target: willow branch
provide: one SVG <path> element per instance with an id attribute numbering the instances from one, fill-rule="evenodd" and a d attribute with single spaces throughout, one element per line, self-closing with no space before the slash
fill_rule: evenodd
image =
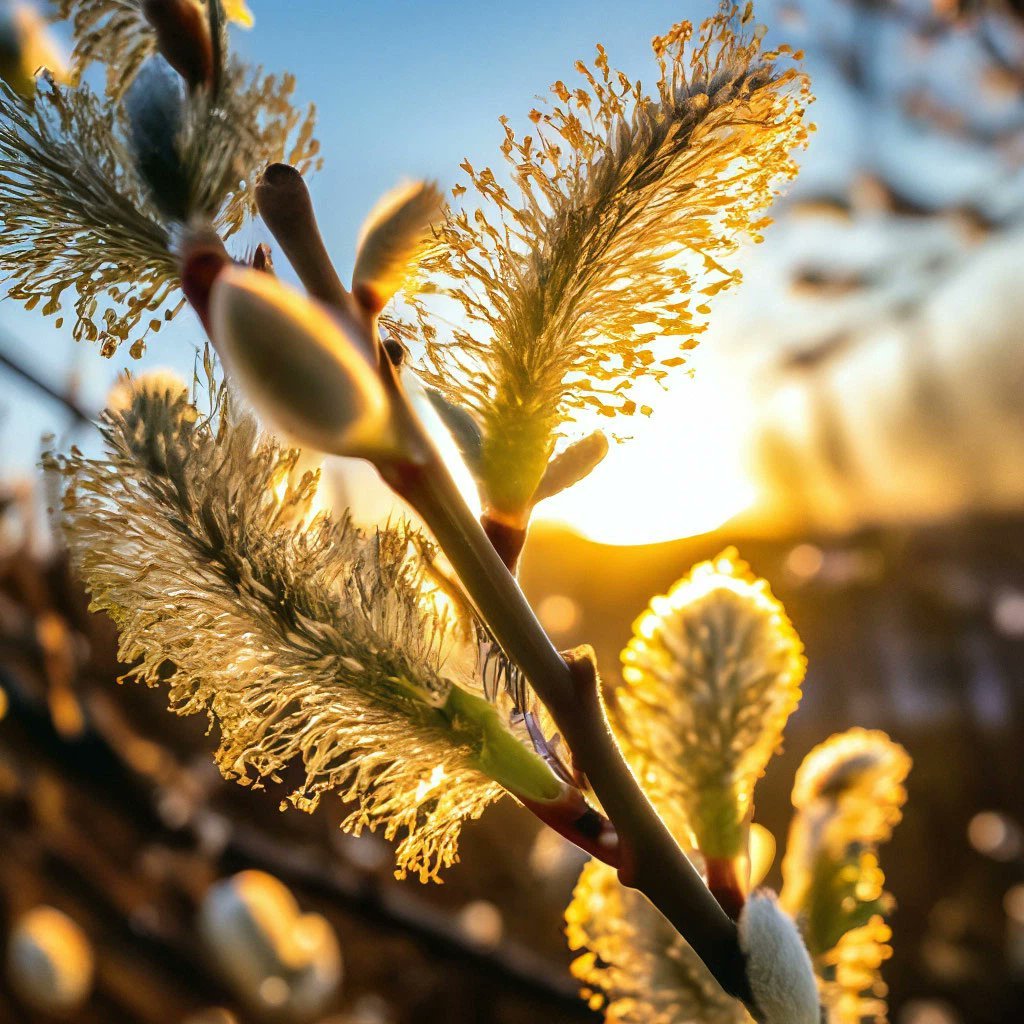
<path id="1" fill-rule="evenodd" d="M 448 471 L 399 391 L 407 431 L 414 432 L 418 461 L 378 466 L 385 481 L 421 515 L 456 571 L 477 610 L 506 654 L 518 665 L 549 712 L 615 829 L 621 846 L 618 867 L 621 883 L 642 892 L 686 939 L 726 992 L 744 1001 L 756 1016 L 735 924 L 722 909 L 646 797 L 624 759 L 610 729 L 600 695 L 596 668 L 589 650 L 564 658 L 554 647 L 512 575 L 461 496 Z"/>
<path id="2" fill-rule="evenodd" d="M 64 407 L 74 418 L 78 422 L 84 424 L 91 423 L 93 418 L 73 397 L 66 393 L 59 391 L 0 349 L 0 364 L 33 388 L 45 396 Z"/>
<path id="3" fill-rule="evenodd" d="M 578 655 L 568 662 L 554 647 L 516 581 L 465 502 L 403 390 L 390 359 L 377 364 L 383 382 L 390 393 L 396 429 L 403 437 L 403 453 L 390 460 L 375 457 L 374 462 L 384 481 L 421 516 L 456 571 L 472 603 L 506 655 L 520 668 L 573 752 L 574 765 L 586 775 L 614 829 L 614 834 L 574 836 L 564 829 L 566 821 L 548 822 L 583 848 L 614 865 L 623 884 L 641 891 L 684 937 L 727 993 L 743 1001 L 757 1018 L 735 924 L 722 909 L 646 797 L 619 750 L 605 715 L 592 658 Z M 204 323 L 208 323 L 208 293 L 199 288 L 190 297 Z M 190 279 L 187 259 L 182 279 Z M 615 840 L 610 850 L 605 848 L 605 840 Z"/>

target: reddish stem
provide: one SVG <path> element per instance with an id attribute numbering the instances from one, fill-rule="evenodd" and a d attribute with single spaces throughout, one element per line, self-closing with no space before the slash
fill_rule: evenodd
<path id="1" fill-rule="evenodd" d="M 746 895 L 738 874 L 736 862 L 729 858 L 708 858 L 705 862 L 705 874 L 708 887 L 720 905 L 733 920 L 738 920 L 746 900 Z"/>
<path id="2" fill-rule="evenodd" d="M 182 289 L 187 299 L 199 317 L 208 335 L 212 338 L 210 318 L 210 298 L 213 286 L 222 271 L 233 263 L 220 240 L 214 234 L 202 232 L 186 238 L 182 246 L 181 259 Z"/>
<path id="3" fill-rule="evenodd" d="M 511 573 L 516 576 L 519 559 L 524 547 L 527 536 L 527 528 L 507 523 L 484 512 L 481 517 L 480 521 L 484 531 L 498 555 Z"/>

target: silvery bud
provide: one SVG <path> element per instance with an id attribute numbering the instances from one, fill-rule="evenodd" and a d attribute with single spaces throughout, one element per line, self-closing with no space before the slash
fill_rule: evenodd
<path id="1" fill-rule="evenodd" d="M 180 78 L 162 56 L 154 55 L 144 63 L 125 96 L 125 102 L 132 148 L 138 170 L 148 187 L 153 200 L 162 213 L 179 221 L 188 220 L 190 187 L 180 154 L 178 143 L 185 117 L 185 92 Z"/>
<path id="2" fill-rule="evenodd" d="M 775 894 L 766 889 L 753 894 L 745 904 L 738 923 L 740 944 L 746 959 L 747 975 L 755 1002 L 762 1015 L 763 1024 L 820 1024 L 821 1015 L 818 990 L 811 960 L 795 922 L 779 907 Z"/>
<path id="3" fill-rule="evenodd" d="M 212 339 L 228 370 L 258 411 L 274 426 L 303 445 L 333 454 L 368 458 L 395 453 L 399 447 L 391 414 L 391 403 L 375 368 L 364 354 L 360 330 L 344 316 L 296 292 L 268 274 L 246 268 L 230 267 L 218 277 L 211 294 Z"/>
<path id="4" fill-rule="evenodd" d="M 307 1020 L 324 1011 L 341 984 L 343 969 L 342 956 L 336 933 L 327 920 L 317 913 L 303 913 L 290 890 L 278 879 L 261 871 L 247 870 L 216 883 L 208 891 L 201 907 L 199 925 L 204 939 L 222 974 L 241 999 L 260 1014 L 273 1014 L 275 1020 Z"/>
<path id="5" fill-rule="evenodd" d="M 64 913 L 50 906 L 37 906 L 19 918 L 12 929 L 7 945 L 7 970 L 8 980 L 22 1002 L 36 1011 L 48 1014 L 65 1014 L 82 1005 L 91 994 L 94 971 L 94 957 L 91 945 L 80 927 Z"/>

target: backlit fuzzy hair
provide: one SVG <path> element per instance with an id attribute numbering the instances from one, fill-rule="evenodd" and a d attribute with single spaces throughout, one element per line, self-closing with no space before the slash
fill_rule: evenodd
<path id="1" fill-rule="evenodd" d="M 757 239 L 768 222 L 763 213 L 780 184 L 797 173 L 791 153 L 805 142 L 804 108 L 809 98 L 806 81 L 796 70 L 779 68 L 780 52 L 763 52 L 750 10 L 727 6 L 696 34 L 686 21 L 652 42 L 660 73 L 653 95 L 612 67 L 602 46 L 593 68 L 577 61 L 582 86 L 554 83 L 555 105 L 530 112 L 537 132 L 518 138 L 504 117 L 503 155 L 510 165 L 511 193 L 490 170 L 462 164 L 483 206 L 452 211 L 440 234 L 441 248 L 423 267 L 442 291 L 458 303 L 468 324 L 439 336 L 427 324 L 428 381 L 477 417 L 484 435 L 482 481 L 485 500 L 500 511 L 517 512 L 530 500 L 562 425 L 585 407 L 609 415 L 637 411 L 627 394 L 630 383 L 644 376 L 660 379 L 682 361 L 704 327 L 708 298 L 739 281 L 739 272 L 725 265 L 744 235 Z"/>
<path id="2" fill-rule="evenodd" d="M 109 613 L 119 628 L 121 660 L 135 664 L 127 676 L 152 685 L 168 685 L 171 708 L 181 714 L 205 711 L 219 731 L 218 765 L 223 773 L 247 786 L 275 780 L 287 764 L 300 763 L 304 777 L 288 799 L 309 811 L 329 789 L 355 804 L 342 826 L 353 832 L 378 828 L 397 841 L 396 874 L 412 871 L 425 881 L 456 860 L 456 842 L 462 820 L 477 817 L 503 790 L 477 768 L 474 758 L 485 741 L 471 720 L 455 720 L 444 711 L 453 689 L 480 690 L 452 622 L 424 576 L 425 541 L 400 524 L 364 534 L 347 521 L 312 512 L 316 475 L 294 476 L 298 451 L 283 450 L 259 431 L 251 415 L 237 413 L 221 389 L 209 414 L 202 415 L 184 391 L 163 379 L 157 384 L 129 381 L 130 401 L 103 417 L 106 458 L 93 461 L 78 453 L 48 462 L 68 478 L 62 518 L 76 564 L 92 595 L 92 607 Z"/>
<path id="3" fill-rule="evenodd" d="M 66 293 L 74 292 L 74 338 L 98 343 L 108 357 L 127 342 L 133 356 L 141 356 L 147 335 L 156 331 L 181 308 L 177 262 L 172 250 L 177 223 L 162 212 L 137 171 L 119 90 L 134 79 L 140 62 L 152 49 L 153 33 L 135 0 L 108 0 L 88 5 L 68 0 L 60 10 L 72 17 L 79 65 L 88 58 L 108 62 L 112 92 L 100 97 L 84 83 L 74 87 L 60 85 L 49 75 L 41 76 L 34 97 L 24 98 L 0 86 L 0 270 L 12 297 L 49 315 L 61 314 Z M 293 106 L 294 76 L 275 77 L 228 58 L 217 94 L 202 89 L 185 97 L 179 135 L 170 142 L 179 157 L 187 190 L 190 216 L 208 219 L 226 240 L 254 216 L 254 178 L 270 162 L 289 161 L 305 173 L 319 165 L 313 108 L 303 111 Z M 146 43 L 137 54 L 120 35 L 118 26 Z"/>

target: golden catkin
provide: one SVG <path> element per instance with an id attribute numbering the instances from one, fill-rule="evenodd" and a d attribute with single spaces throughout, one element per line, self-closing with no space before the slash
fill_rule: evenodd
<path id="1" fill-rule="evenodd" d="M 799 921 L 821 979 L 823 999 L 830 1008 L 830 1024 L 872 1024 L 886 1020 L 885 986 L 879 970 L 891 954 L 890 931 L 884 919 L 894 903 L 884 887 L 885 878 L 879 862 L 878 846 L 887 841 L 901 818 L 911 761 L 906 751 L 882 732 L 855 728 L 833 736 L 810 752 L 797 772 L 792 797 L 795 810 L 783 863 L 782 906 Z"/>
<path id="2" fill-rule="evenodd" d="M 90 591 L 94 608 L 109 612 L 119 629 L 121 659 L 134 665 L 127 678 L 168 687 L 171 707 L 179 714 L 206 713 L 219 732 L 218 764 L 225 775 L 249 786 L 275 782 L 285 765 L 300 764 L 303 779 L 287 798 L 297 807 L 311 811 L 329 789 L 356 805 L 342 824 L 346 830 L 378 829 L 396 842 L 396 874 L 416 873 L 424 882 L 455 861 L 459 826 L 500 796 L 503 789 L 479 769 L 476 759 L 489 740 L 478 720 L 446 714 L 453 688 L 480 693 L 474 657 L 424 574 L 425 541 L 399 524 L 368 533 L 313 510 L 316 476 L 293 473 L 300 452 L 283 450 L 259 431 L 252 415 L 235 413 L 223 389 L 216 390 L 211 413 L 203 415 L 180 387 L 142 378 L 101 421 L 107 457 L 93 461 L 78 453 L 48 462 L 68 479 L 61 518 L 78 568 Z"/>
<path id="3" fill-rule="evenodd" d="M 785 723 L 798 704 L 805 667 L 802 645 L 784 611 L 769 589 L 731 549 L 711 561 L 700 563 L 665 595 L 655 598 L 634 624 L 633 637 L 622 653 L 623 683 L 616 691 L 611 717 L 627 757 L 653 801 L 677 833 L 709 856 L 735 857 L 746 852 L 744 823 L 749 817 L 754 786 L 780 744 Z"/>
<path id="4" fill-rule="evenodd" d="M 727 996 L 689 945 L 641 895 L 620 885 L 614 870 L 595 861 L 585 865 L 565 915 L 569 948 L 580 953 L 571 966 L 592 1009 L 603 1009 L 607 1024 L 749 1024 L 751 1019 L 739 1002 Z"/>
<path id="5" fill-rule="evenodd" d="M 424 263 L 435 287 L 458 305 L 465 325 L 438 336 L 428 323 L 434 299 L 417 299 L 427 339 L 427 381 L 477 416 L 485 438 L 480 479 L 485 501 L 498 511 L 514 515 L 526 507 L 565 424 L 585 407 L 610 416 L 637 411 L 628 386 L 641 377 L 660 379 L 681 363 L 705 326 L 709 298 L 739 281 L 739 272 L 726 264 L 745 236 L 757 240 L 768 221 L 763 212 L 781 184 L 797 173 L 792 152 L 806 141 L 803 111 L 809 99 L 807 82 L 795 69 L 779 67 L 783 51 L 764 52 L 749 10 L 730 9 L 704 23 L 698 35 L 685 21 L 652 42 L 660 73 L 653 95 L 612 67 L 602 46 L 593 67 L 577 62 L 582 85 L 553 84 L 554 104 L 530 112 L 535 131 L 519 138 L 503 117 L 511 190 L 490 170 L 463 165 L 482 207 L 454 209 L 440 232 L 441 248 Z"/>

